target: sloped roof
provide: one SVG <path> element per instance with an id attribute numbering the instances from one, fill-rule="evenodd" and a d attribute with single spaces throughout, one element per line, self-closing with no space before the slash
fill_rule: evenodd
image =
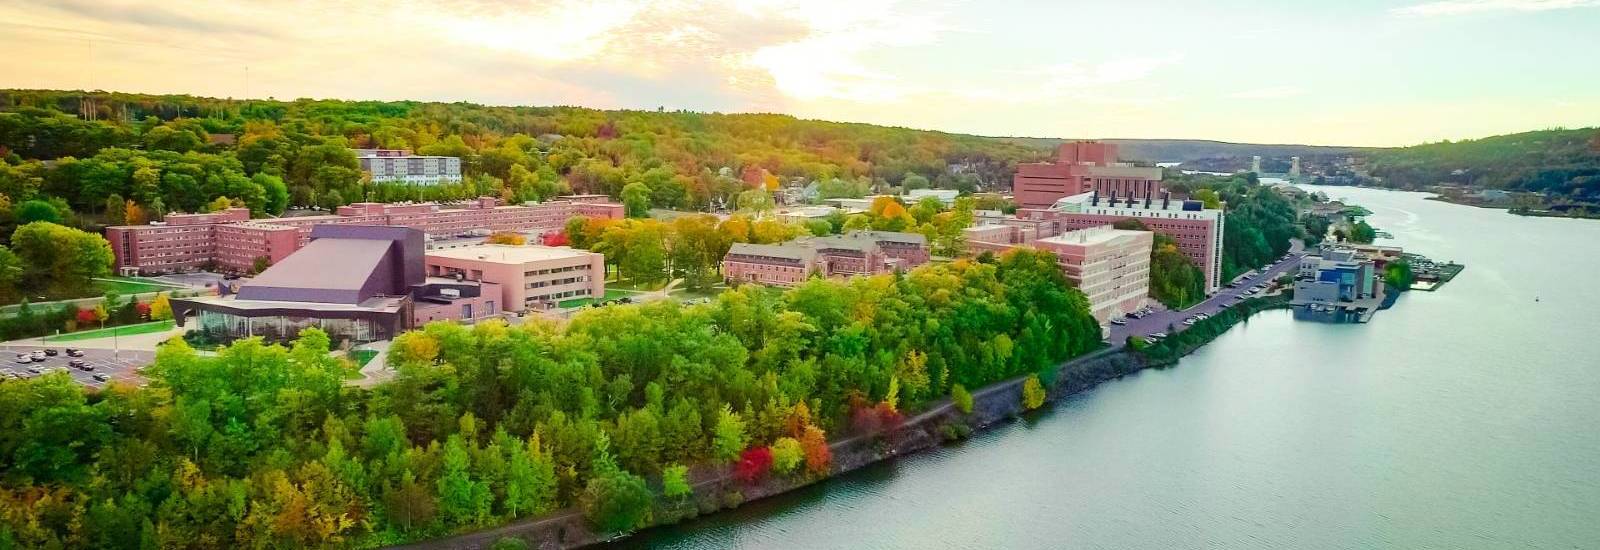
<path id="1" fill-rule="evenodd" d="M 815 258 L 815 251 L 809 247 L 804 246 L 742 243 L 734 243 L 728 253 L 733 254 L 791 259 L 809 263 Z"/>
<path id="2" fill-rule="evenodd" d="M 363 298 L 362 293 L 377 272 L 386 268 L 385 260 L 389 254 L 392 242 L 386 240 L 326 238 L 313 240 L 304 247 L 275 264 L 240 288 L 238 295 L 240 300 L 265 300 L 355 303 Z"/>

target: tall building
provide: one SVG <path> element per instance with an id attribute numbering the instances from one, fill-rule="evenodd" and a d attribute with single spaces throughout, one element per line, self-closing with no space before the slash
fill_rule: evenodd
<path id="1" fill-rule="evenodd" d="M 417 185 L 435 185 L 441 183 L 457 183 L 462 181 L 460 160 L 458 157 L 413 155 L 405 150 L 371 149 L 355 149 L 355 153 L 361 170 L 369 175 L 369 181 L 376 183 L 403 183 Z"/>
<path id="2" fill-rule="evenodd" d="M 1177 242 L 1179 250 L 1205 274 L 1205 289 L 1208 294 L 1220 289 L 1223 239 L 1225 218 L 1221 209 L 1205 209 L 1203 203 L 1195 200 L 1173 200 L 1166 194 L 1159 198 L 1149 197 L 1104 196 L 1091 192 L 1060 199 L 1049 208 L 1024 208 L 1017 211 L 1018 222 L 1031 223 L 1037 238 L 1045 238 L 1069 231 L 1114 223 L 1126 219 L 1137 219 L 1152 231 L 1172 237 Z"/>
<path id="3" fill-rule="evenodd" d="M 1162 170 L 1158 167 L 1140 167 L 1116 161 L 1118 149 L 1115 144 L 1085 141 L 1061 144 L 1056 162 L 1018 164 L 1013 183 L 1013 194 L 1018 206 L 1030 208 L 1048 208 L 1061 198 L 1088 192 L 1128 196 L 1153 197 L 1162 194 Z"/>
<path id="4" fill-rule="evenodd" d="M 1146 305 L 1149 292 L 1150 258 L 1154 235 L 1147 231 L 1122 230 L 1104 225 L 1067 232 L 1035 241 L 1034 247 L 1053 252 L 1067 279 L 1087 297 L 1091 313 L 1099 323 L 1106 324 L 1113 318 L 1138 310 Z"/>
<path id="5" fill-rule="evenodd" d="M 435 203 L 411 204 L 357 203 L 340 207 L 335 214 L 250 220 L 248 209 L 237 208 L 215 213 L 167 215 L 166 220 L 145 225 L 108 227 L 105 234 L 113 249 L 117 271 L 124 274 L 145 275 L 211 269 L 230 272 L 247 272 L 262 257 L 271 265 L 309 242 L 314 227 L 324 225 L 385 225 L 415 228 L 432 237 L 457 236 L 477 230 L 554 233 L 560 231 L 568 219 L 577 215 L 618 219 L 623 217 L 622 205 L 609 202 L 604 196 L 573 196 L 551 201 L 511 206 L 500 205 L 496 198 L 483 197 L 456 208 L 447 208 Z"/>

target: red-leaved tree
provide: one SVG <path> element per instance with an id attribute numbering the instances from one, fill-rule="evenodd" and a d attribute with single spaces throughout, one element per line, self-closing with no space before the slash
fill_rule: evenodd
<path id="1" fill-rule="evenodd" d="M 753 483 L 761 479 L 770 471 L 773 461 L 773 454 L 769 447 L 762 446 L 749 448 L 742 453 L 735 466 L 735 477 L 745 483 Z"/>

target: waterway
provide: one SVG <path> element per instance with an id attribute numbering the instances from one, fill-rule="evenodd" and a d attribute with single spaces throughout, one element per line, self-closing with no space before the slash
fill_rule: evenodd
<path id="1" fill-rule="evenodd" d="M 1424 194 L 1343 188 L 1316 188 L 1370 208 L 1373 225 L 1395 236 L 1382 242 L 1469 266 L 1463 274 L 1437 292 L 1411 292 L 1367 325 L 1336 325 L 1296 322 L 1284 310 L 1258 315 L 1170 369 L 1143 372 L 1071 398 L 1042 415 L 983 432 L 967 442 L 872 467 L 809 488 L 676 526 L 647 531 L 624 542 L 626 547 L 705 548 L 1600 548 L 1600 221 L 1518 217 L 1498 211 L 1427 201 Z"/>

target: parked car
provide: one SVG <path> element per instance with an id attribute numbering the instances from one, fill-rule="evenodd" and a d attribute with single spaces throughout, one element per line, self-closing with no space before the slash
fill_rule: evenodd
<path id="1" fill-rule="evenodd" d="M 42 374 L 43 370 L 40 367 L 34 366 L 27 369 L 29 373 L 36 374 Z"/>
<path id="2" fill-rule="evenodd" d="M 23 354 L 16 357 L 15 362 L 21 364 L 29 364 L 34 361 L 32 355 Z"/>
<path id="3" fill-rule="evenodd" d="M 1168 335 L 1163 332 L 1157 332 L 1159 333 L 1154 333 L 1149 336 L 1157 339 L 1165 339 Z"/>
<path id="4" fill-rule="evenodd" d="M 68 366 L 76 369 L 83 370 L 90 370 L 93 368 L 86 368 L 87 366 L 85 362 L 77 359 L 73 359 L 68 362 Z"/>
<path id="5" fill-rule="evenodd" d="M 66 348 L 65 351 L 66 355 L 73 357 L 80 357 L 84 356 L 84 352 L 80 350 L 72 348 Z"/>
<path id="6" fill-rule="evenodd" d="M 104 373 L 97 373 L 92 376 L 93 379 L 102 382 L 106 382 L 110 380 L 110 376 Z"/>
<path id="7" fill-rule="evenodd" d="M 1116 325 L 1126 325 L 1127 321 L 1121 318 L 1115 318 L 1110 321 L 1111 324 Z"/>
<path id="8" fill-rule="evenodd" d="M 36 350 L 31 353 L 32 358 L 36 361 L 41 361 L 45 360 L 47 356 L 46 356 L 44 352 Z"/>
<path id="9" fill-rule="evenodd" d="M 43 350 L 45 355 L 53 357 L 58 355 L 58 351 L 52 348 L 53 349 L 47 349 Z"/>

